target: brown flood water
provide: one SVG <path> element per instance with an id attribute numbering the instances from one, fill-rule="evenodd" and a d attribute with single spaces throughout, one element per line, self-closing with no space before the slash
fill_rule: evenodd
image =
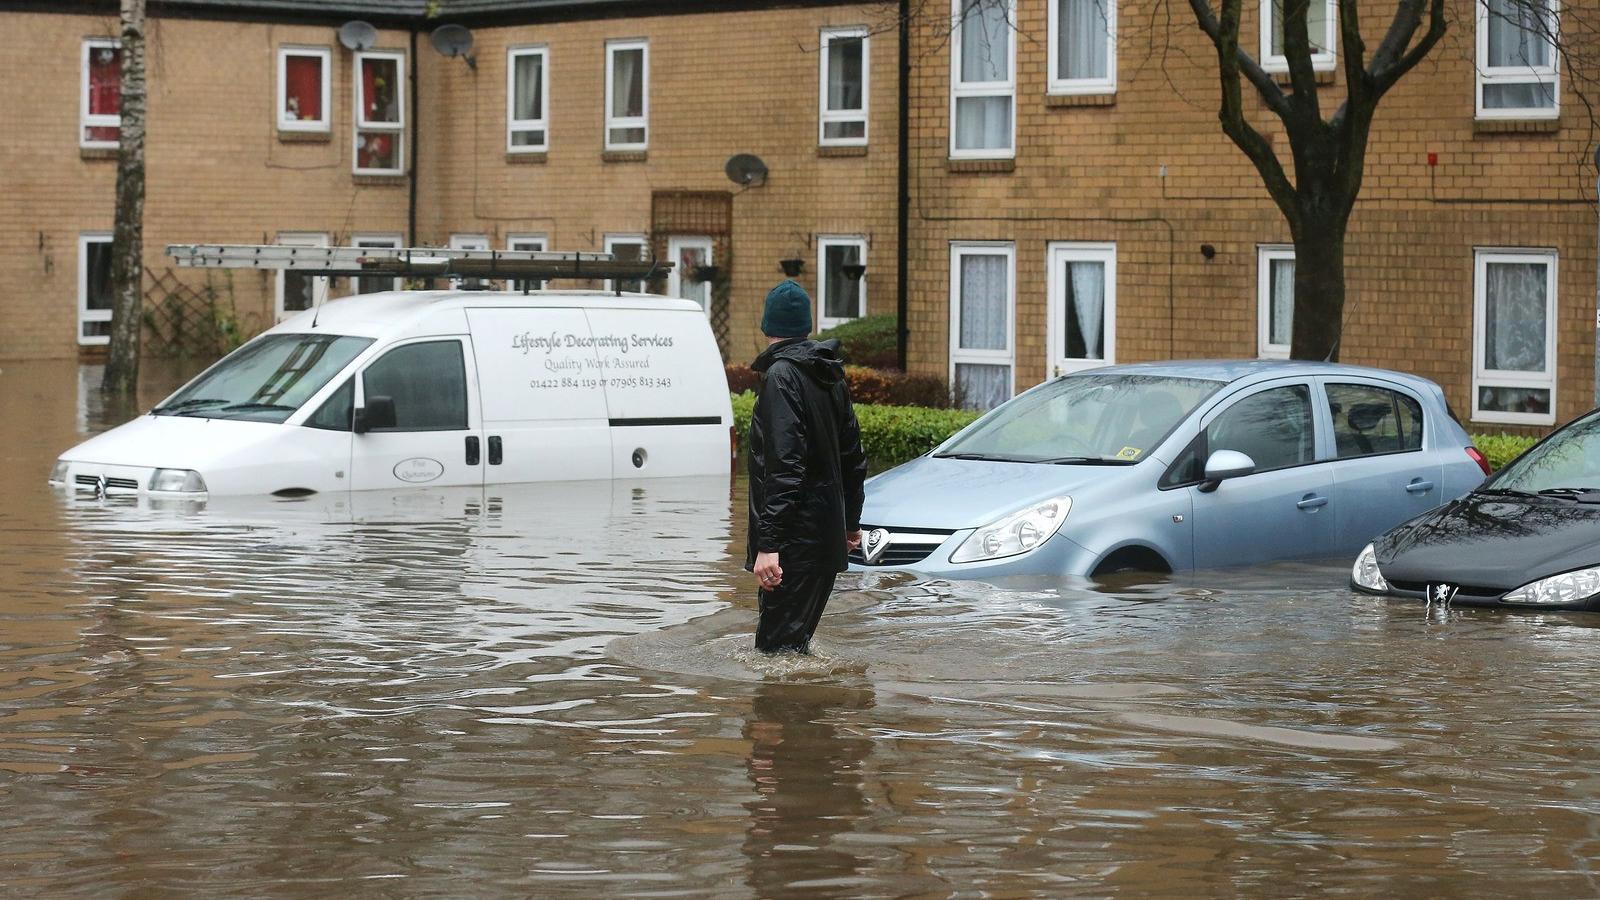
<path id="1" fill-rule="evenodd" d="M 166 509 L 53 495 L 44 480 L 56 453 L 121 418 L 93 401 L 98 372 L 67 364 L 0 365 L 0 895 L 29 897 L 837 896 L 1112 895 L 1596 895 L 1600 837 L 1600 721 L 1593 696 L 1600 617 L 1434 610 L 1350 594 L 1342 565 L 1295 565 L 1097 589 L 1081 584 L 979 585 L 848 575 L 822 623 L 817 659 L 768 665 L 748 651 L 753 608 L 742 559 L 741 485 L 711 482 L 539 486 L 232 502 Z"/>

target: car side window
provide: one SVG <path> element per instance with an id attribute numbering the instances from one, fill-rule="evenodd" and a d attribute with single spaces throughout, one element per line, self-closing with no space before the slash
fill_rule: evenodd
<path id="1" fill-rule="evenodd" d="M 1420 402 L 1400 392 L 1374 386 L 1354 384 L 1328 384 L 1326 388 L 1338 459 L 1420 450 L 1422 446 L 1423 416 Z"/>
<path id="2" fill-rule="evenodd" d="M 1207 454 L 1223 450 L 1233 450 L 1246 454 L 1254 461 L 1258 472 L 1290 467 L 1313 462 L 1315 458 L 1314 429 L 1309 385 L 1292 385 L 1264 391 L 1244 398 L 1222 412 L 1206 429 Z"/>
<path id="3" fill-rule="evenodd" d="M 401 432 L 412 431 L 460 430 L 468 428 L 468 404 L 466 376 L 461 342 L 453 340 L 410 344 L 390 350 L 363 372 L 364 395 L 368 402 L 374 397 L 385 396 L 393 399 L 396 427 L 372 430 Z"/>
<path id="4" fill-rule="evenodd" d="M 325 430 L 352 431 L 352 420 L 354 393 L 354 379 L 350 378 L 305 421 L 306 426 Z"/>

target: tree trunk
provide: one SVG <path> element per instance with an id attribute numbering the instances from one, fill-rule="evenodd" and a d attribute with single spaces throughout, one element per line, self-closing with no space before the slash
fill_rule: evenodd
<path id="1" fill-rule="evenodd" d="M 1345 300 L 1345 228 L 1341 217 L 1324 215 L 1320 218 L 1302 218 L 1302 227 L 1295 236 L 1295 267 L 1291 357 L 1299 360 L 1338 361 Z M 1323 221 L 1328 218 L 1336 218 L 1333 222 Z"/>
<path id="2" fill-rule="evenodd" d="M 113 306 L 109 352 L 102 388 L 110 393 L 131 397 L 137 389 L 142 321 L 142 223 L 145 189 L 146 68 L 145 63 L 145 0 L 121 0 L 121 80 L 120 127 L 111 277 Z"/>

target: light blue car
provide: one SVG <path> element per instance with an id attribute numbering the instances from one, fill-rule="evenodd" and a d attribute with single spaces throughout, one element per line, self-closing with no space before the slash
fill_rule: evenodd
<path id="1" fill-rule="evenodd" d="M 937 577 L 980 580 L 1010 575 L 1102 575 L 1128 571 L 1167 572 L 1323 556 L 1348 558 L 1387 529 L 1476 487 L 1488 473 L 1487 464 L 1453 416 L 1439 387 L 1427 379 L 1384 370 L 1333 364 L 1252 360 L 1172 362 L 1110 366 L 1056 378 L 1011 399 L 925 455 L 867 482 L 862 547 L 852 555 L 853 569 L 907 569 Z"/>

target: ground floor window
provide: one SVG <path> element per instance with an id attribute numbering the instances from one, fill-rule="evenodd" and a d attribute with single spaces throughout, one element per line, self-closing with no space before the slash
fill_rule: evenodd
<path id="1" fill-rule="evenodd" d="M 80 345 L 103 345 L 109 343 L 113 303 L 111 280 L 111 264 L 113 241 L 111 232 L 89 232 L 80 235 L 78 261 L 78 341 Z"/>
<path id="2" fill-rule="evenodd" d="M 1291 350 L 1294 301 L 1295 256 L 1293 247 L 1288 245 L 1260 245 L 1258 249 L 1258 355 L 1263 358 L 1289 358 Z"/>
<path id="3" fill-rule="evenodd" d="M 546 251 L 548 247 L 548 237 L 544 234 L 513 234 L 507 238 L 507 249 L 513 251 Z M 542 279 L 525 279 L 513 281 L 514 290 L 523 291 L 543 289 L 544 284 Z"/>
<path id="4" fill-rule="evenodd" d="M 298 312 L 312 308 L 328 299 L 328 278 L 311 276 L 299 271 L 279 270 L 276 287 L 276 319 L 280 321 Z M 276 243 L 281 246 L 304 247 L 329 247 L 329 236 L 324 233 L 280 233 Z"/>
<path id="5" fill-rule="evenodd" d="M 365 294 L 383 291 L 399 290 L 403 289 L 403 279 L 378 276 L 363 276 L 355 279 L 354 294 Z M 352 236 L 352 245 L 359 248 L 384 248 L 395 249 L 402 247 L 402 237 L 397 234 L 378 235 L 367 234 Z"/>
<path id="6" fill-rule="evenodd" d="M 818 329 L 823 330 L 866 315 L 866 284 L 865 273 L 867 249 L 866 239 L 859 237 L 835 237 L 826 236 L 818 238 Z"/>
<path id="7" fill-rule="evenodd" d="M 1048 250 L 1050 370 L 1055 375 L 1115 362 L 1116 257 L 1114 244 L 1071 243 L 1051 243 Z"/>
<path id="8" fill-rule="evenodd" d="M 451 234 L 449 248 L 453 250 L 480 251 L 487 253 L 490 249 L 488 236 L 481 234 L 459 234 Z M 465 278 L 463 279 L 450 279 L 449 284 L 450 289 L 459 289 L 464 285 L 470 289 L 480 288 L 483 284 L 483 280 L 478 278 Z"/>
<path id="9" fill-rule="evenodd" d="M 1015 283 L 1015 246 L 1010 243 L 954 243 L 951 247 L 951 384 L 955 397 L 964 407 L 983 410 L 993 408 L 1011 397 L 1014 383 L 1014 354 L 1013 331 Z"/>
<path id="10" fill-rule="evenodd" d="M 1554 424 L 1556 361 L 1556 293 L 1557 253 L 1551 250 L 1478 249 L 1475 256 L 1473 420 L 1525 424 Z"/>
<path id="11" fill-rule="evenodd" d="M 619 261 L 640 261 L 648 258 L 649 254 L 646 244 L 646 236 L 642 234 L 606 234 L 604 238 L 603 251 L 612 254 Z M 645 284 L 639 280 L 623 280 L 619 282 L 607 279 L 603 288 L 607 291 L 644 292 Z"/>
<path id="12" fill-rule="evenodd" d="M 712 300 L 713 242 L 710 236 L 673 236 L 668 239 L 668 256 L 674 267 L 668 274 L 668 291 L 669 295 L 693 301 L 709 314 Z"/>

